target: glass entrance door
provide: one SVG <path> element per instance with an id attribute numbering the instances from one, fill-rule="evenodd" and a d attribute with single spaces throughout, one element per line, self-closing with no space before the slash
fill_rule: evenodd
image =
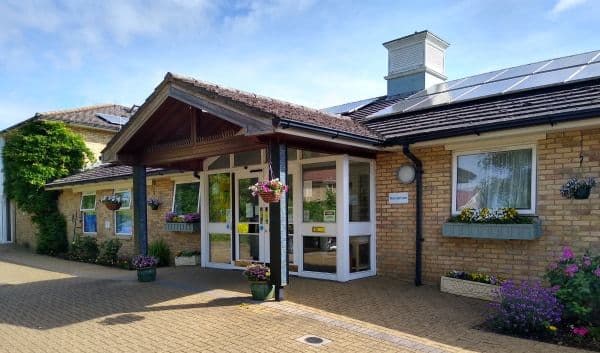
<path id="1" fill-rule="evenodd" d="M 268 262 L 269 258 L 268 254 L 269 250 L 268 229 L 268 206 L 258 197 L 253 196 L 248 188 L 258 182 L 261 174 L 259 172 L 249 173 L 244 173 L 236 174 L 236 210 L 235 214 L 236 226 L 236 248 L 237 260 L 244 261 L 249 261 Z"/>
<path id="2" fill-rule="evenodd" d="M 209 204 L 208 227 L 209 262 L 215 264 L 231 264 L 232 256 L 232 243 L 231 239 L 232 235 L 231 200 L 231 173 L 208 174 L 208 200 Z"/>

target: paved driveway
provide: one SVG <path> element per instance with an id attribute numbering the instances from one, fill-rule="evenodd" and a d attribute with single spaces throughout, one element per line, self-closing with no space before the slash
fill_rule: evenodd
<path id="1" fill-rule="evenodd" d="M 283 302 L 257 303 L 249 300 L 248 289 L 239 272 L 189 268 L 159 268 L 157 283 L 136 283 L 134 272 L 66 261 L 35 255 L 0 246 L 0 352 L 301 352 L 311 351 L 336 352 L 573 352 L 577 350 L 478 331 L 471 328 L 481 321 L 486 304 L 481 301 L 441 294 L 435 287 L 416 287 L 388 279 L 379 278 L 362 280 L 344 284 L 331 282 L 292 278 L 290 287 L 286 290 L 287 300 Z M 305 335 L 316 335 L 332 341 L 326 345 L 316 348 L 295 340 Z"/>

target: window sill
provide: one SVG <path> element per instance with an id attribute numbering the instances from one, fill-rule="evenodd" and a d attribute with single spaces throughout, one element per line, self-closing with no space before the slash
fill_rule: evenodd
<path id="1" fill-rule="evenodd" d="M 97 232 L 83 232 L 82 235 L 85 236 L 91 237 L 95 237 L 97 236 Z"/>
<path id="2" fill-rule="evenodd" d="M 116 237 L 120 239 L 130 239 L 132 238 L 132 234 L 115 234 Z"/>

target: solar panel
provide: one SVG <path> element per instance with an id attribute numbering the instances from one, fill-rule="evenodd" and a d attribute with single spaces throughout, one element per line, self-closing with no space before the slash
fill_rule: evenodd
<path id="1" fill-rule="evenodd" d="M 125 125 L 129 120 L 129 118 L 127 117 L 118 116 L 109 114 L 101 113 L 97 113 L 96 116 L 112 124 L 119 125 Z"/>
<path id="2" fill-rule="evenodd" d="M 353 102 L 347 103 L 340 105 L 321 109 L 321 111 L 332 114 L 343 114 L 348 113 L 354 111 L 371 103 L 380 98 L 376 97 Z"/>
<path id="3" fill-rule="evenodd" d="M 442 83 L 420 91 L 406 98 L 367 117 L 370 119 L 410 111 L 415 111 L 454 102 L 470 100 L 522 90 L 554 85 L 572 81 L 588 79 L 600 76 L 600 50 L 551 60 L 543 61 L 486 73 L 465 78 Z"/>

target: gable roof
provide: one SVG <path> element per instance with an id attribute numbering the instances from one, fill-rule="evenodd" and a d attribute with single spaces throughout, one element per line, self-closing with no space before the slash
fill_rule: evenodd
<path id="1" fill-rule="evenodd" d="M 111 122 L 110 119 L 103 118 L 102 115 L 108 116 L 121 117 L 124 123 L 129 119 L 134 109 L 120 105 L 114 104 L 102 104 L 100 105 L 87 106 L 70 109 L 51 111 L 41 113 L 37 113 L 32 117 L 15 125 L 5 128 L 4 132 L 17 128 L 28 122 L 38 120 L 45 120 L 60 121 L 66 124 L 98 129 L 117 131 L 121 129 L 122 125 Z"/>

